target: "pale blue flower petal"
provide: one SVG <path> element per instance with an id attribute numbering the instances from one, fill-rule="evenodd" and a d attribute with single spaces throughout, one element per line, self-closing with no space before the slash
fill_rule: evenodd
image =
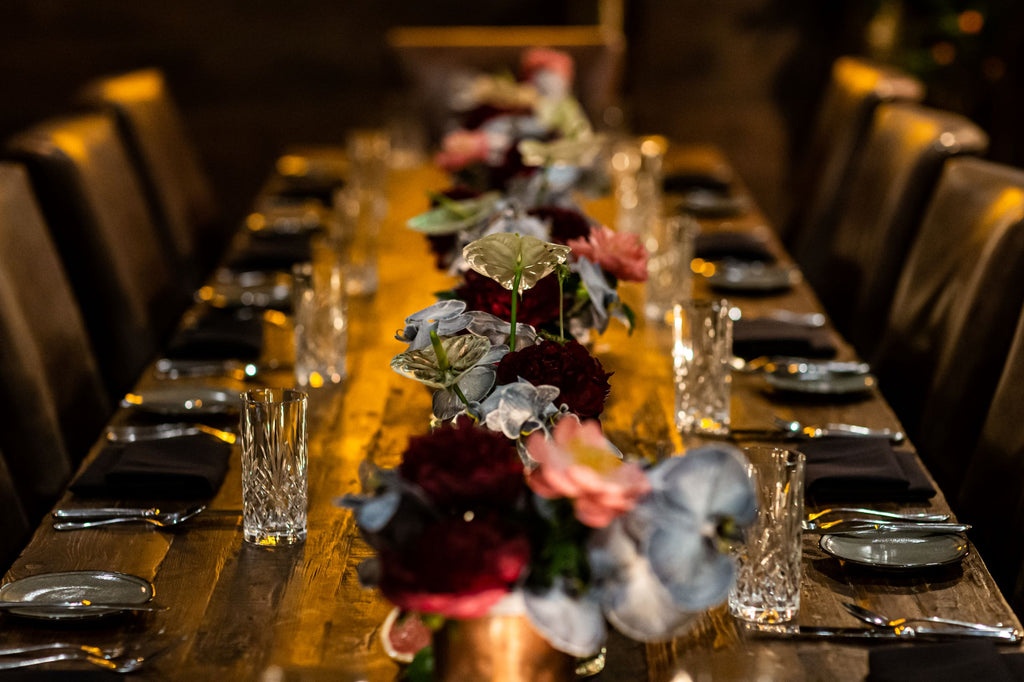
<path id="1" fill-rule="evenodd" d="M 470 322 L 466 328 L 470 333 L 487 338 L 494 345 L 507 345 L 511 327 L 510 323 L 490 313 L 482 311 L 470 311 L 465 314 L 470 317 Z M 536 330 L 530 325 L 522 323 L 517 323 L 517 349 L 522 349 L 535 344 L 537 340 Z"/>
<path id="2" fill-rule="evenodd" d="M 688 451 L 685 456 L 667 459 L 655 466 L 648 474 L 654 490 L 664 497 L 666 503 L 683 512 L 693 515 L 695 519 L 713 522 L 729 517 L 742 526 L 750 522 L 756 517 L 756 494 L 748 476 L 746 458 L 738 448 L 718 444 L 705 446 Z"/>
<path id="3" fill-rule="evenodd" d="M 606 630 L 600 606 L 586 596 L 576 597 L 569 595 L 557 579 L 555 585 L 545 592 L 525 591 L 524 602 L 527 614 L 531 622 L 541 635 L 556 649 L 577 657 L 585 657 L 597 652 L 605 638 Z"/>
<path id="4" fill-rule="evenodd" d="M 670 518 L 664 520 L 649 538 L 646 553 L 652 572 L 664 587 L 677 607 L 687 611 L 699 611 L 722 603 L 726 598 L 733 583 L 735 568 L 729 557 L 717 551 L 714 538 L 702 535 L 700 529 L 689 527 L 684 523 L 673 522 Z"/>

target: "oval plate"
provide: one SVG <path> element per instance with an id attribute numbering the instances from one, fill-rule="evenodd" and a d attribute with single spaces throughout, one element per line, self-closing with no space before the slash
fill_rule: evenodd
<path id="1" fill-rule="evenodd" d="M 241 401 L 237 392 L 204 386 L 168 386 L 148 390 L 138 393 L 128 393 L 122 401 L 122 407 L 129 407 L 153 413 L 167 415 L 210 414 L 224 414 L 238 411 L 241 406 Z"/>
<path id="2" fill-rule="evenodd" d="M 820 538 L 819 545 L 822 550 L 835 557 L 855 564 L 876 568 L 895 570 L 921 569 L 946 565 L 961 561 L 968 553 L 968 541 L 964 535 L 953 533 L 936 533 L 923 529 L 919 531 L 887 531 L 874 529 L 837 534 L 826 534 Z"/>
<path id="3" fill-rule="evenodd" d="M 143 605 L 154 597 L 154 587 L 149 581 L 134 575 L 107 571 L 85 570 L 39 574 L 4 584 L 0 589 L 0 600 L 38 603 L 79 601 L 112 602 Z M 23 617 L 46 620 L 77 620 L 98 618 L 124 612 L 124 609 L 107 609 L 99 608 L 84 610 L 54 609 L 50 611 L 36 607 L 22 610 L 12 606 L 7 612 Z"/>
<path id="4" fill-rule="evenodd" d="M 801 280 L 800 270 L 789 266 L 765 264 L 761 262 L 746 263 L 742 262 L 718 262 L 714 273 L 707 277 L 708 283 L 713 289 L 734 292 L 754 292 L 761 293 L 786 291 Z"/>
<path id="5" fill-rule="evenodd" d="M 826 372 L 809 375 L 796 373 L 792 374 L 779 374 L 771 373 L 765 374 L 765 381 L 775 389 L 795 393 L 826 395 L 845 395 L 869 391 L 876 386 L 876 378 L 870 374 L 857 374 Z"/>

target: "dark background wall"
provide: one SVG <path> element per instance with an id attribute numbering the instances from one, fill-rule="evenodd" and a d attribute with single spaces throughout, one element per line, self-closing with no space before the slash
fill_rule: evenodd
<path id="1" fill-rule="evenodd" d="M 36 120 L 70 110 L 73 91 L 92 77 L 148 66 L 162 67 L 226 207 L 236 216 L 243 211 L 274 156 L 288 143 L 341 142 L 348 127 L 381 124 L 408 105 L 396 63 L 386 48 L 385 33 L 393 25 L 542 24 L 595 23 L 596 0 L 512 0 L 417 2 L 394 0 L 181 0 L 167 3 L 139 0 L 3 0 L 0 4 L 0 136 L 5 137 Z M 956 2 L 895 2 L 891 0 L 626 0 L 624 28 L 628 42 L 624 88 L 628 123 L 635 133 L 661 132 L 676 140 L 713 142 L 725 149 L 772 218 L 780 219 L 786 210 L 785 178 L 792 155 L 798 151 L 832 59 L 839 54 L 864 51 L 869 20 L 887 5 L 898 5 L 906 39 L 926 47 L 939 38 L 923 29 L 932 19 L 957 11 Z M 1013 129 L 1015 70 L 1016 59 L 1006 59 L 1002 75 L 987 94 L 945 100 L 1004 128 Z M 1015 139 L 1005 144 L 993 135 L 1006 160 L 1016 158 Z M 971 79 L 970 73 L 956 81 L 958 93 L 985 78 Z M 942 70 L 930 74 L 934 84 L 951 83 Z M 987 3 L 1008 12 L 1012 0 Z M 997 37 L 974 36 L 998 45 Z M 1015 42 L 997 49 L 1011 51 Z"/>

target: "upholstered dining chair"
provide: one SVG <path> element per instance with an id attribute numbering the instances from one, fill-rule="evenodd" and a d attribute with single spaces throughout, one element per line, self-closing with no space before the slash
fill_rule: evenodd
<path id="1" fill-rule="evenodd" d="M 94 113 L 55 119 L 37 125 L 13 137 L 8 144 L 8 153 L 27 165 L 34 190 L 77 297 L 109 396 L 116 399 L 129 389 L 185 306 L 184 292 L 172 278 L 173 260 L 163 252 L 157 231 L 150 218 L 145 199 L 118 134 L 113 118 L 106 114 Z"/>
<path id="2" fill-rule="evenodd" d="M 6 571 L 19 550 L 27 540 L 29 529 L 27 518 L 21 506 L 18 494 L 6 465 L 3 453 L 0 451 L 0 524 L 3 524 L 4 533 L 0 534 L 0 571 Z"/>
<path id="3" fill-rule="evenodd" d="M 819 237 L 832 229 L 863 142 L 867 135 L 877 106 L 882 103 L 900 101 L 917 102 L 923 99 L 926 89 L 921 81 L 898 69 L 853 56 L 842 56 L 834 62 L 829 80 L 808 142 L 796 167 L 790 196 L 794 209 L 780 234 L 799 262 L 807 249 L 812 249 Z"/>
<path id="4" fill-rule="evenodd" d="M 1024 313 L 1016 326 L 1014 338 L 976 446 L 971 453 L 960 453 L 966 464 L 962 487 L 957 497 L 952 499 L 960 519 L 973 524 L 970 538 L 985 558 L 985 562 L 1017 613 L 1024 612 L 1024 482 L 1024 431 L 1021 427 L 1021 407 L 1024 403 Z"/>
<path id="5" fill-rule="evenodd" d="M 82 88 L 79 97 L 83 103 L 112 112 L 115 116 L 131 157 L 137 169 L 148 200 L 154 211 L 154 218 L 167 245 L 177 254 L 182 266 L 193 271 L 194 280 L 219 257 L 222 237 L 216 230 L 218 209 L 209 180 L 202 167 L 198 153 L 187 132 L 183 118 L 169 90 L 163 73 L 158 69 L 150 68 L 95 80 Z"/>
<path id="6" fill-rule="evenodd" d="M 853 175 L 845 204 L 830 239 L 821 239 L 815 246 L 817 256 L 804 259 L 803 269 L 839 330 L 849 338 L 862 356 L 870 357 L 883 326 L 901 270 L 945 161 L 953 156 L 984 153 L 989 139 L 980 128 L 962 116 L 913 104 L 897 103 L 880 105 Z"/>
<path id="7" fill-rule="evenodd" d="M 953 499 L 967 463 L 965 455 L 974 445 L 1004 363 L 1024 297 L 1024 171 L 973 157 L 948 160 L 902 272 L 881 342 L 871 364 L 879 378 L 880 388 L 896 411 L 944 491 Z"/>

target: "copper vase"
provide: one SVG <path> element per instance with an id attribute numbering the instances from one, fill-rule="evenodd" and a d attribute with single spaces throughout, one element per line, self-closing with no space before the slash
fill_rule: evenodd
<path id="1" fill-rule="evenodd" d="M 461 621 L 448 621 L 442 629 L 434 634 L 435 679 L 440 682 L 568 682 L 575 679 L 575 658 L 555 649 L 535 631 L 524 615 L 501 615 Z"/>

